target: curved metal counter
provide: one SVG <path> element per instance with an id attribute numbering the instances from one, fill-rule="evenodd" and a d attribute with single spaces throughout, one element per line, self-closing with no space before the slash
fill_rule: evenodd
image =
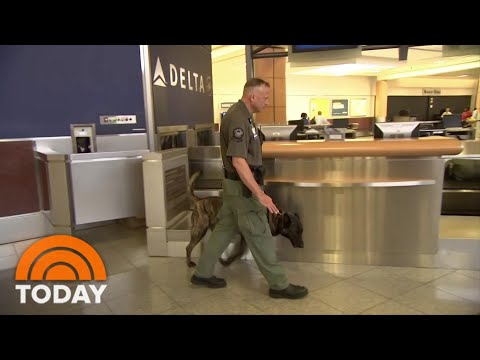
<path id="1" fill-rule="evenodd" d="M 301 249 L 294 249 L 286 242 L 278 240 L 278 255 L 281 260 L 400 266 L 435 266 L 435 255 L 438 250 L 438 237 L 442 195 L 444 163 L 440 156 L 457 154 L 462 151 L 461 143 L 456 139 L 446 138 L 422 139 L 327 142 L 323 141 L 289 142 L 264 142 L 263 147 L 264 163 L 267 169 L 266 190 L 282 209 L 298 213 L 303 222 L 305 247 Z"/>

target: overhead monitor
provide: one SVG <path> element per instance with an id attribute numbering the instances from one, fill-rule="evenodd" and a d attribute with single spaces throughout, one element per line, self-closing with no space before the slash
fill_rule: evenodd
<path id="1" fill-rule="evenodd" d="M 381 138 L 386 139 L 415 138 L 419 137 L 420 122 L 384 122 L 382 123 L 375 123 L 374 130 L 374 138 L 379 139 Z"/>
<path id="2" fill-rule="evenodd" d="M 355 61 L 355 59 L 361 57 L 362 53 L 361 45 L 289 45 L 288 56 L 288 61 L 291 67 L 320 66 L 323 65 L 333 65 L 330 61 L 340 61 L 340 63 L 351 63 Z"/>
<path id="3" fill-rule="evenodd" d="M 296 140 L 296 133 L 297 125 L 263 125 L 259 128 L 264 137 L 264 141 L 281 141 Z"/>

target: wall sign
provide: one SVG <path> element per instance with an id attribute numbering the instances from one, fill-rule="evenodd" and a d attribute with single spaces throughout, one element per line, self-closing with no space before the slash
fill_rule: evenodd
<path id="1" fill-rule="evenodd" d="M 423 88 L 422 90 L 422 94 L 425 95 L 441 95 L 441 89 L 431 88 Z"/>
<path id="2" fill-rule="evenodd" d="M 221 104 L 221 108 L 223 109 L 227 109 L 231 107 L 231 106 L 235 104 L 235 102 L 222 102 Z"/>
<path id="3" fill-rule="evenodd" d="M 363 98 L 364 99 L 351 99 L 350 102 L 350 116 L 366 116 L 367 114 L 367 99 Z"/>
<path id="4" fill-rule="evenodd" d="M 211 49 L 200 45 L 149 45 L 151 66 L 154 115 L 155 126 L 184 125 L 214 123 L 213 106 Z"/>
<path id="5" fill-rule="evenodd" d="M 348 99 L 334 99 L 333 101 L 332 99 L 332 104 L 331 108 L 332 116 L 348 116 Z"/>

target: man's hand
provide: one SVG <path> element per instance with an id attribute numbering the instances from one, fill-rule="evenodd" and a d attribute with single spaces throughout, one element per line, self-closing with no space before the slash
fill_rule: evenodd
<path id="1" fill-rule="evenodd" d="M 267 208 L 270 212 L 270 213 L 279 214 L 280 212 L 276 206 L 273 202 L 273 201 L 268 195 L 263 192 L 257 196 L 257 198 L 261 204 Z"/>

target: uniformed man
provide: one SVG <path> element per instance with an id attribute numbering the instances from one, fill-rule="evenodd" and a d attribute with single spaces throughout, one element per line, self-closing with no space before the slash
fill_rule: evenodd
<path id="1" fill-rule="evenodd" d="M 204 248 L 195 272 L 191 279 L 192 283 L 213 288 L 221 288 L 226 286 L 225 280 L 218 278 L 213 275 L 215 264 L 236 234 L 241 233 L 244 237 L 251 252 L 260 270 L 270 286 L 269 295 L 274 298 L 287 298 L 294 299 L 301 298 L 307 295 L 308 291 L 305 287 L 289 284 L 284 268 L 277 261 L 274 241 L 268 223 L 265 208 L 272 213 L 280 213 L 270 197 L 262 190 L 263 181 L 261 144 L 259 132 L 252 119 L 252 114 L 263 110 L 268 104 L 270 89 L 269 83 L 256 77 L 246 81 L 241 99 L 228 110 L 221 123 L 220 134 L 221 151 L 225 174 L 225 178 L 223 182 L 223 204 L 218 215 L 218 221 L 207 243 Z"/>

